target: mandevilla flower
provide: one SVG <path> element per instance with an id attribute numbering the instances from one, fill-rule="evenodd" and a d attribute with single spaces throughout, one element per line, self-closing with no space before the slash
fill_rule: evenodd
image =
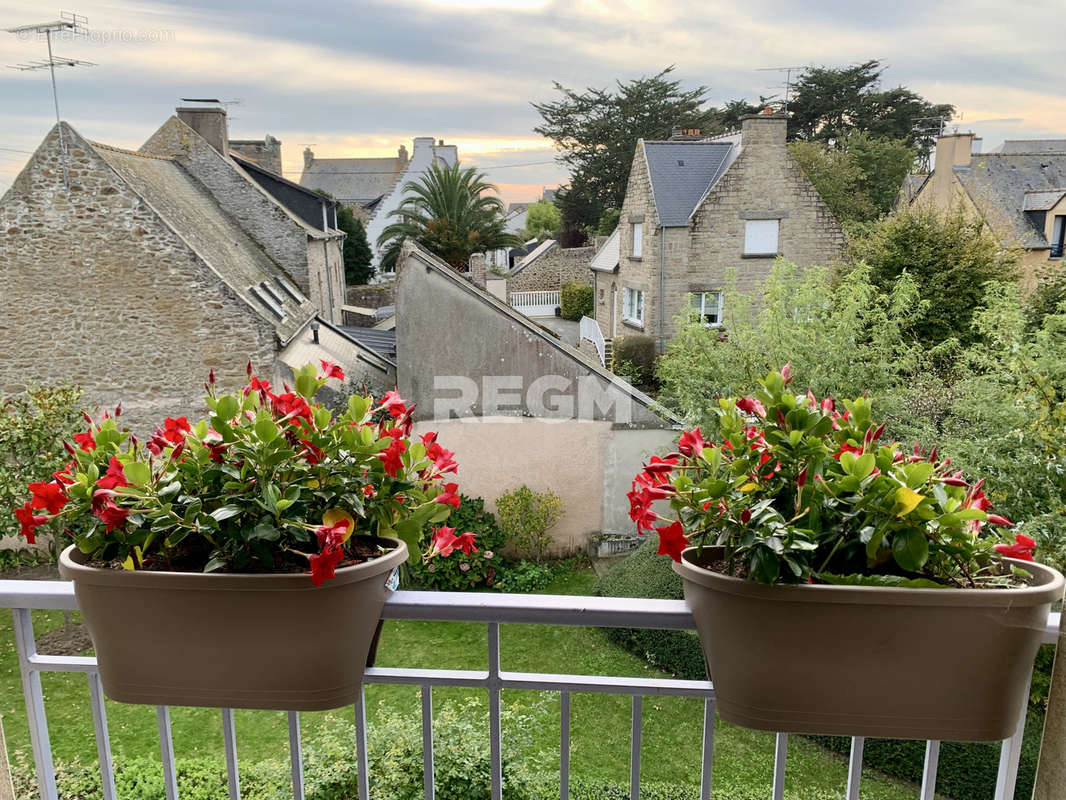
<path id="1" fill-rule="evenodd" d="M 1015 544 L 998 544 L 994 545 L 994 550 L 998 553 L 1007 557 L 1030 561 L 1034 560 L 1032 554 L 1036 547 L 1035 539 L 1023 534 L 1016 534 L 1015 539 Z"/>
<path id="2" fill-rule="evenodd" d="M 29 501 L 22 507 L 14 509 L 14 515 L 21 526 L 20 535 L 26 539 L 29 544 L 36 544 L 35 533 L 37 528 L 49 521 L 49 517 L 41 515 L 34 515 L 31 503 Z"/>

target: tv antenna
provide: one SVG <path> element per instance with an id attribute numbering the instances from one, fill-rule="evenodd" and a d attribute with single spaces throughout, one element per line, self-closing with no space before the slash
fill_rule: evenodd
<path id="1" fill-rule="evenodd" d="M 8 28 L 6 31 L 25 39 L 28 34 L 44 35 L 47 46 L 48 59 L 37 59 L 9 66 L 10 68 L 22 71 L 35 71 L 48 69 L 50 73 L 54 105 L 60 146 L 61 162 L 65 187 L 69 190 L 70 185 L 66 145 L 60 119 L 55 71 L 56 66 L 76 67 L 81 66 L 95 66 L 94 63 L 78 59 L 60 57 L 54 54 L 52 48 L 52 34 L 66 32 L 71 35 L 83 34 L 87 33 L 87 18 L 72 12 L 61 12 L 59 20 Z"/>
<path id="2" fill-rule="evenodd" d="M 802 66 L 786 66 L 786 67 L 760 68 L 756 71 L 773 71 L 785 73 L 785 81 L 784 88 L 785 90 L 783 112 L 787 114 L 788 110 L 788 105 L 790 97 L 791 81 L 791 76 L 792 72 L 798 72 L 807 68 Z"/>

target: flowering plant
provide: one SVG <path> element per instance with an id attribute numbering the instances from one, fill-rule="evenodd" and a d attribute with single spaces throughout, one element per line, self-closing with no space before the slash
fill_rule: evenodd
<path id="1" fill-rule="evenodd" d="M 394 390 L 377 403 L 371 396 L 351 396 L 343 413 L 337 414 L 313 399 L 329 378 L 345 379 L 339 366 L 322 360 L 321 371 L 309 363 L 295 373 L 294 386 L 277 393 L 269 383 L 254 376 L 249 363 L 247 385 L 233 393 L 218 393 L 213 373 L 208 378 L 206 402 L 211 414 L 194 424 L 183 417 L 166 419 L 146 443 L 118 428 L 119 409 L 97 422 L 86 416 L 89 428 L 65 444 L 72 460 L 49 481 L 29 484 L 31 499 L 15 511 L 23 535 L 32 543 L 35 529 L 54 519 L 91 521 L 71 534 L 78 549 L 90 559 L 131 569 L 224 572 L 288 572 L 309 570 L 315 586 L 334 576 L 335 567 L 369 560 L 381 552 L 380 536 L 393 536 L 405 541 L 413 558 L 474 551 L 474 533 L 459 534 L 443 524 L 460 502 L 456 484 L 447 480 L 458 469 L 452 453 L 437 443 L 435 432 L 412 438 L 412 411 Z"/>
<path id="2" fill-rule="evenodd" d="M 630 515 L 641 533 L 654 530 L 659 534 L 659 552 L 678 561 L 687 545 L 722 547 L 722 572 L 764 583 L 810 582 L 931 587 L 947 586 L 1006 586 L 1019 583 L 1023 577 L 1002 568 L 995 554 L 1031 561 L 1035 542 L 1021 533 L 1008 545 L 989 526 L 1012 526 L 1009 520 L 992 512 L 981 481 L 969 482 L 933 449 L 928 455 L 917 445 L 910 451 L 882 441 L 886 426 L 871 419 L 871 399 L 864 397 L 845 402 L 789 393 L 789 365 L 767 376 L 754 396 L 719 401 L 721 445 L 705 441 L 699 428 L 682 432 L 676 452 L 663 457 L 653 456 L 632 484 Z M 666 517 L 656 510 L 657 501 L 667 502 L 672 513 Z"/>

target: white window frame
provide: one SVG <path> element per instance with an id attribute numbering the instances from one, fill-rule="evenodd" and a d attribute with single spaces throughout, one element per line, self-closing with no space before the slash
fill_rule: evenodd
<path id="1" fill-rule="evenodd" d="M 690 296 L 690 308 L 699 314 L 700 320 L 704 326 L 717 328 L 722 326 L 723 304 L 723 292 L 716 290 L 711 290 L 700 292 L 693 292 Z M 712 315 L 716 318 L 713 322 L 707 320 L 707 316 Z"/>
<path id="2" fill-rule="evenodd" d="M 744 255 L 755 256 L 776 256 L 779 252 L 780 219 L 769 219 L 767 220 L 747 220 L 745 224 Z"/>
<path id="3" fill-rule="evenodd" d="M 644 326 L 645 312 L 645 294 L 643 290 L 637 289 L 630 287 L 625 287 L 623 291 L 622 308 L 622 315 L 623 321 L 641 326 Z"/>
<path id="4" fill-rule="evenodd" d="M 632 257 L 641 259 L 643 250 L 643 222 L 632 223 Z"/>

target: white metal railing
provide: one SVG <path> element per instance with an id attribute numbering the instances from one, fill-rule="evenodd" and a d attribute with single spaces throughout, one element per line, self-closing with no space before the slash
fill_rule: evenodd
<path id="1" fill-rule="evenodd" d="M 514 308 L 527 316 L 553 316 L 556 308 L 560 306 L 560 290 L 553 291 L 537 291 L 509 292 L 509 304 Z"/>
<path id="2" fill-rule="evenodd" d="M 419 686 L 421 692 L 425 799 L 434 799 L 432 708 L 432 687 L 445 686 L 487 689 L 489 699 L 491 800 L 502 799 L 501 692 L 504 688 L 560 692 L 561 699 L 560 799 L 569 798 L 570 698 L 573 693 L 625 694 L 632 696 L 631 799 L 639 800 L 642 698 L 646 696 L 676 696 L 704 698 L 700 794 L 702 800 L 710 799 L 714 742 L 714 691 L 710 681 L 512 672 L 501 669 L 500 624 L 523 624 L 692 630 L 694 622 L 684 601 L 574 596 L 398 591 L 391 596 L 383 611 L 383 619 L 486 623 L 488 628 L 488 670 L 464 670 L 377 667 L 366 670 L 367 683 Z M 41 672 L 83 672 L 88 678 L 104 800 L 117 800 L 103 694 L 95 658 L 37 654 L 31 615 L 33 609 L 77 610 L 72 584 L 59 581 L 0 581 L 0 607 L 11 607 L 39 791 L 42 800 L 58 800 L 41 679 Z M 1016 733 L 1002 742 L 995 800 L 1010 800 L 1014 797 L 1026 709 L 1023 701 Z M 168 707 L 157 707 L 158 731 L 167 800 L 179 798 Z M 361 695 L 354 708 L 359 799 L 370 798 L 365 703 Z M 288 712 L 293 800 L 305 798 L 299 713 Z M 221 709 L 230 800 L 240 799 L 233 710 Z M 845 800 L 858 800 L 864 739 L 852 737 Z M 928 741 L 920 798 L 934 799 L 940 742 Z M 788 734 L 777 733 L 772 798 L 783 800 Z M 1059 613 L 1050 614 L 1043 640 L 1053 645 L 1058 639 Z"/>
<path id="3" fill-rule="evenodd" d="M 582 316 L 579 326 L 579 335 L 582 340 L 590 341 L 595 346 L 601 365 L 606 365 L 605 357 L 606 353 L 606 343 L 601 330 L 597 322 L 593 319 L 586 316 Z"/>

